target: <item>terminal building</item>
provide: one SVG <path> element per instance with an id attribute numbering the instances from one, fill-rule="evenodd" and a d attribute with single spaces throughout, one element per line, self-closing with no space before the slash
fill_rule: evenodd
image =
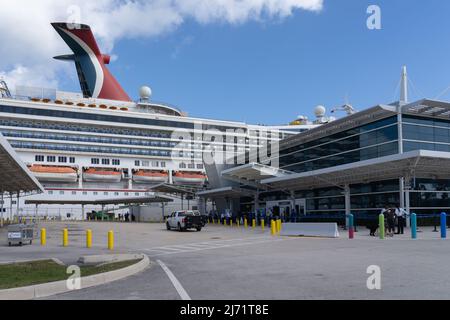
<path id="1" fill-rule="evenodd" d="M 312 218 L 312 220 L 345 219 L 345 214 L 353 213 L 358 220 L 374 219 L 386 205 L 404 207 L 407 211 L 425 215 L 450 211 L 450 103 L 425 99 L 411 103 L 407 102 L 407 79 L 405 67 L 402 78 L 402 89 L 400 101 L 392 104 L 376 106 L 309 130 L 281 141 L 278 155 L 262 163 L 250 162 L 244 165 L 224 168 L 217 174 L 226 182 L 214 189 L 201 192 L 199 196 L 220 204 L 217 211 L 226 210 L 247 214 L 257 212 L 284 216 L 291 220 Z"/>

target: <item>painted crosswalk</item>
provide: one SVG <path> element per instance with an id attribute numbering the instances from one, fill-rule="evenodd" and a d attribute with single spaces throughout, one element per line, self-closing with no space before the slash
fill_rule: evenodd
<path id="1" fill-rule="evenodd" d="M 273 242 L 283 241 L 285 239 L 279 238 L 275 238 L 264 236 L 259 237 L 255 237 L 235 239 L 217 240 L 206 241 L 194 243 L 175 245 L 162 246 L 149 248 L 142 248 L 141 250 L 145 252 L 149 256 L 160 256 L 177 254 L 184 253 L 218 249 L 225 248 L 243 246 L 255 245 Z"/>

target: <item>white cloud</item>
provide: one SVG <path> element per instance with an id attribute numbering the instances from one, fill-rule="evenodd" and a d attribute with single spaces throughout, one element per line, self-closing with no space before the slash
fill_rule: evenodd
<path id="1" fill-rule="evenodd" d="M 122 38 L 153 37 L 165 34 L 179 28 L 187 18 L 202 24 L 217 23 L 242 24 L 251 20 L 255 21 L 284 18 L 292 15 L 295 10 L 320 11 L 324 0 L 146 0 L 38 0 L 0 0 L 0 30 L 2 30 L 2 44 L 0 48 L 0 74 L 10 83 L 23 83 L 42 86 L 54 86 L 58 84 L 57 75 L 67 70 L 64 63 L 51 62 L 54 55 L 66 53 L 68 49 L 48 23 L 56 21 L 73 21 L 90 24 L 105 53 L 112 53 L 115 42 Z"/>

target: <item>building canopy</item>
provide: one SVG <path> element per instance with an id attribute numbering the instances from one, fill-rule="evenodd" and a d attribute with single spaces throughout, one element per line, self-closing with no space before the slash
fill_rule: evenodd
<path id="1" fill-rule="evenodd" d="M 22 193 L 32 193 L 34 192 L 41 193 L 45 190 L 42 186 L 27 167 L 20 159 L 16 152 L 13 149 L 5 138 L 0 133 L 0 193 L 14 193 L 18 194 Z"/>

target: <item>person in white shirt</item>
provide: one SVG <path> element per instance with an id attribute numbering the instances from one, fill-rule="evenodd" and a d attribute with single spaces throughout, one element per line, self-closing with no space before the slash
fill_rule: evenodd
<path id="1" fill-rule="evenodd" d="M 406 216 L 409 214 L 407 212 L 404 208 L 398 207 L 395 209 L 395 213 L 397 217 L 397 225 L 398 223 L 397 230 L 397 234 L 404 234 L 404 228 L 406 220 Z"/>

